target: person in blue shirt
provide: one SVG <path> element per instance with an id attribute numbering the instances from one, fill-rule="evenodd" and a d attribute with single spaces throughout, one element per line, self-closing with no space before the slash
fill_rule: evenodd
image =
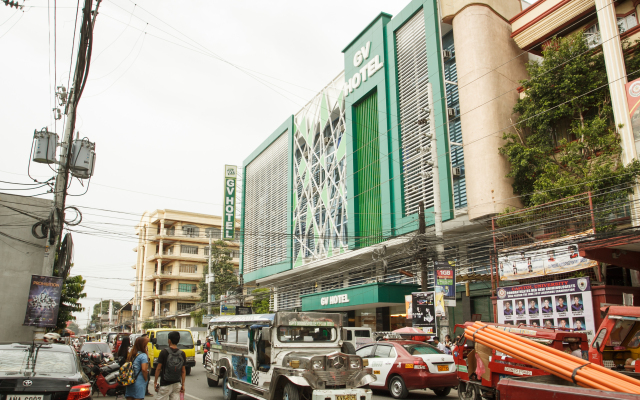
<path id="1" fill-rule="evenodd" d="M 147 345 L 149 341 L 149 337 L 139 337 L 136 340 L 128 356 L 127 361 L 132 362 L 133 366 L 133 374 L 135 381 L 133 384 L 126 386 L 125 397 L 128 400 L 139 400 L 144 399 L 148 380 L 149 380 L 149 359 L 147 353 Z"/>

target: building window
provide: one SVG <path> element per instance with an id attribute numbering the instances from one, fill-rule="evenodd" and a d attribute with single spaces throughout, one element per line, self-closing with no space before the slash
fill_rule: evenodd
<path id="1" fill-rule="evenodd" d="M 601 44 L 602 40 L 598 23 L 596 23 L 584 31 L 584 34 L 587 40 L 587 41 L 589 48 L 593 48 Z"/>
<path id="2" fill-rule="evenodd" d="M 197 255 L 198 253 L 198 248 L 197 246 L 193 246 L 181 245 L 181 253 L 186 254 L 190 254 Z"/>
<path id="3" fill-rule="evenodd" d="M 628 30 L 634 27 L 639 24 L 638 23 L 637 18 L 635 13 L 632 13 L 628 15 L 623 17 L 618 17 L 617 20 L 619 31 L 621 33 L 623 33 Z"/>
<path id="4" fill-rule="evenodd" d="M 177 309 L 179 312 L 190 309 L 191 308 L 196 304 L 193 303 L 177 303 Z"/>
<path id="5" fill-rule="evenodd" d="M 179 268 L 180 273 L 197 273 L 197 265 L 183 265 L 181 264 Z"/>
<path id="6" fill-rule="evenodd" d="M 205 237 L 210 238 L 216 239 L 216 240 L 221 238 L 221 229 L 219 228 L 206 228 L 205 231 Z"/>
<path id="7" fill-rule="evenodd" d="M 186 237 L 198 237 L 199 235 L 199 228 L 195 226 L 189 225 L 183 225 L 182 228 L 183 235 Z"/>
<path id="8" fill-rule="evenodd" d="M 171 275 L 172 273 L 172 266 L 161 267 L 161 274 L 164 275 Z"/>
<path id="9" fill-rule="evenodd" d="M 204 250 L 204 255 L 207 256 L 209 255 L 210 249 L 208 246 L 206 246 L 202 249 Z"/>
<path id="10" fill-rule="evenodd" d="M 180 283 L 179 286 L 179 292 L 188 293 L 196 293 L 197 291 L 197 285 L 195 284 L 188 284 Z"/>

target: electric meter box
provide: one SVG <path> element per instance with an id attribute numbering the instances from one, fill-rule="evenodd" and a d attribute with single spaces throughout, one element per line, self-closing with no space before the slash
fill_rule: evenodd
<path id="1" fill-rule="evenodd" d="M 92 153 L 95 148 L 95 144 L 90 142 L 86 139 L 77 139 L 73 141 L 72 148 L 72 154 L 71 159 L 69 164 L 69 168 L 73 171 L 78 172 L 87 172 L 91 168 L 92 160 Z"/>
<path id="2" fill-rule="evenodd" d="M 36 142 L 35 152 L 33 158 L 33 162 L 52 164 L 56 162 L 56 155 L 58 136 L 55 132 L 49 132 L 46 128 L 41 131 L 34 131 L 34 139 Z"/>
<path id="3" fill-rule="evenodd" d="M 76 171 L 72 170 L 71 172 L 72 176 L 73 176 L 80 179 L 89 179 L 93 174 L 95 163 L 96 156 L 94 151 L 91 151 L 91 160 L 90 167 L 88 170 L 84 171 L 80 171 L 80 170 Z"/>

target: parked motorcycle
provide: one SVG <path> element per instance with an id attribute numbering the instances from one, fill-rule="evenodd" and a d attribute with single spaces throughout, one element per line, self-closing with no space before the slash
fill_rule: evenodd
<path id="1" fill-rule="evenodd" d="M 113 396 L 124 395 L 125 391 L 125 387 L 121 385 L 116 381 L 119 374 L 120 365 L 118 363 L 109 361 L 103 354 L 97 353 L 81 353 L 80 357 L 83 370 L 88 377 L 92 385 L 93 393 L 99 392 L 104 396 Z"/>

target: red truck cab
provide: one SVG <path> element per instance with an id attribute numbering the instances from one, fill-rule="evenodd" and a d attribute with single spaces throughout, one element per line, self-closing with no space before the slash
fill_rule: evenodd
<path id="1" fill-rule="evenodd" d="M 624 306 L 610 306 L 600 308 L 603 320 L 589 348 L 589 361 L 603 366 L 621 371 L 640 373 L 640 307 Z"/>
<path id="2" fill-rule="evenodd" d="M 464 335 L 464 329 L 472 326 L 475 322 L 467 322 L 462 325 L 456 325 L 455 332 L 460 338 L 453 350 L 454 360 L 459 381 L 458 394 L 460 399 L 498 398 L 498 384 L 502 378 L 543 376 L 549 374 L 537 368 L 522 362 L 500 352 L 466 339 Z M 586 334 L 570 330 L 546 329 L 521 325 L 517 326 L 491 323 L 489 325 L 543 344 L 561 351 L 567 351 L 570 342 L 578 342 L 585 358 L 588 348 L 588 339 Z"/>

